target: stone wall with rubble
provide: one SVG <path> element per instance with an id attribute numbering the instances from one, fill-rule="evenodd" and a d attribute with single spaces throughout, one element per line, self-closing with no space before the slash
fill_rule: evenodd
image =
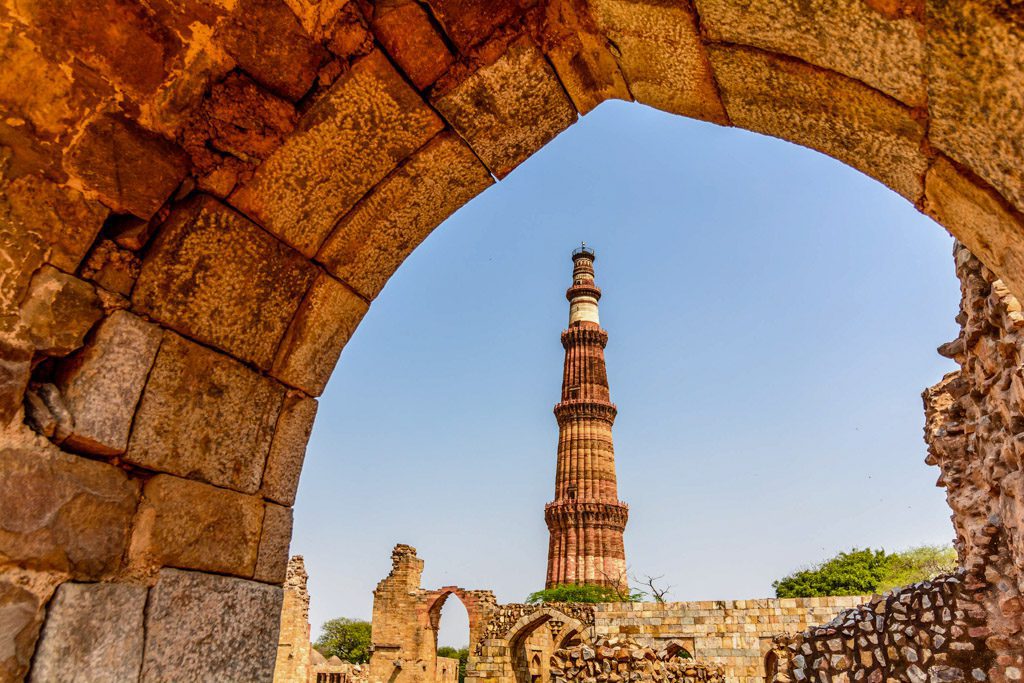
<path id="1" fill-rule="evenodd" d="M 660 650 L 641 645 L 628 636 L 614 637 L 598 636 L 593 642 L 556 650 L 551 657 L 551 683 L 635 683 L 725 683 L 725 672 L 721 665 L 698 662 L 676 644 L 670 644 Z"/>
<path id="2" fill-rule="evenodd" d="M 811 626 L 828 622 L 842 611 L 863 603 L 868 598 L 864 596 L 835 596 L 808 598 L 772 598 L 745 600 L 662 603 L 612 603 L 595 605 L 595 633 L 600 636 L 628 637 L 645 646 L 660 650 L 671 642 L 680 645 L 698 660 L 723 665 L 727 680 L 737 683 L 763 683 L 765 675 L 765 656 L 771 648 L 772 638 L 781 633 L 797 633 Z"/>
<path id="3" fill-rule="evenodd" d="M 965 586 L 962 574 L 941 577 L 874 597 L 870 602 L 840 614 L 832 621 L 799 634 L 777 638 L 769 657 L 773 659 L 769 667 L 774 673 L 768 683 L 829 680 L 835 683 L 901 681 L 928 683 L 987 681 L 995 655 L 986 645 L 986 615 L 975 593 Z"/>
<path id="4" fill-rule="evenodd" d="M 313 652 L 310 636 L 309 609 L 308 576 L 302 556 L 293 556 L 288 562 L 283 594 L 276 659 L 273 677 L 273 683 L 310 683 Z"/>
<path id="5" fill-rule="evenodd" d="M 980 613 L 968 612 L 985 623 L 974 627 L 975 635 L 994 654 L 988 676 L 996 682 L 1019 680 L 1024 674 L 1024 510 L 1024 317 L 1020 304 L 1003 283 L 969 251 L 958 245 L 954 251 L 957 274 L 961 283 L 960 336 L 939 348 L 942 354 L 955 360 L 961 368 L 945 376 L 943 380 L 923 393 L 926 412 L 925 437 L 929 447 L 928 463 L 939 466 L 941 474 L 938 484 L 946 488 L 956 535 L 956 544 L 964 571 L 963 584 L 980 605 Z"/>
<path id="6" fill-rule="evenodd" d="M 425 0 L 313 0 L 2 2 L 0 60 L 0 602 L 0 678 L 22 679 L 31 667 L 86 677 L 269 678 L 276 632 L 296 485 L 318 397 L 347 340 L 397 266 L 440 222 L 606 99 L 635 100 L 667 111 L 775 136 L 831 154 L 892 188 L 962 238 L 1021 295 L 1024 290 L 1024 171 L 1019 94 L 1024 88 L 1024 28 L 1014 3 L 757 0 L 743 7 L 725 0 Z M 1008 511 L 987 525 L 992 544 L 964 561 L 985 563 L 1009 585 L 1019 585 L 1021 531 L 1008 495 L 992 493 Z M 1015 638 L 1012 598 L 993 600 L 993 638 Z M 988 502 L 954 504 L 960 527 L 973 527 Z M 83 639 L 76 605 L 91 601 L 91 635 Z M 994 483 L 1004 475 L 995 462 L 970 475 Z M 221 626 L 208 616 L 211 602 L 223 606 Z"/>

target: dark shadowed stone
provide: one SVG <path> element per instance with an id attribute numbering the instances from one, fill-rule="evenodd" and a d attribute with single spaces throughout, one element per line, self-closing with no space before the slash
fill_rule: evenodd
<path id="1" fill-rule="evenodd" d="M 523 0 L 428 0 L 428 4 L 448 35 L 461 51 L 466 51 L 474 45 L 486 39 L 500 26 L 522 12 L 523 8 L 534 3 Z"/>
<path id="2" fill-rule="evenodd" d="M 418 89 L 423 90 L 437 80 L 453 62 L 454 58 L 442 38 L 436 31 L 425 9 L 416 0 L 405 0 L 400 2 L 374 4 L 371 22 L 371 27 L 389 55 L 409 77 Z"/>
<path id="3" fill-rule="evenodd" d="M 180 148 L 157 135 L 143 129 L 133 122 L 120 116 L 105 114 L 92 120 L 68 152 L 65 164 L 69 174 L 77 178 L 86 189 L 95 192 L 106 205 L 117 212 L 126 212 L 148 219 L 159 209 L 184 178 L 188 168 L 187 158 Z"/>
<path id="4" fill-rule="evenodd" d="M 113 572 L 119 567 L 127 544 L 129 527 L 138 500 L 139 486 L 120 469 L 111 465 L 61 453 L 41 437 L 33 437 L 20 446 L 0 448 L 0 562 L 12 562 L 31 569 L 65 571 L 80 579 L 98 579 Z"/>
<path id="5" fill-rule="evenodd" d="M 52 681 L 135 681 L 139 674 L 143 651 L 143 617 L 147 594 L 146 586 L 111 583 L 66 583 L 59 587 L 47 611 L 47 617 L 34 658 L 29 682 L 48 683 Z"/>
<path id="6" fill-rule="evenodd" d="M 191 337 L 214 346 L 263 368 L 269 368 L 275 351 L 302 297 L 311 283 L 316 271 L 301 255 L 212 197 L 201 196 L 176 212 L 155 240 L 145 260 L 133 293 L 133 303 L 137 309 Z"/>
<path id="7" fill-rule="evenodd" d="M 76 449 L 102 455 L 111 455 L 124 452 L 137 405 L 160 344 L 162 330 L 125 311 L 116 311 L 101 323 L 88 346 L 61 367 L 58 383 L 65 405 L 73 417 L 73 431 L 65 442 Z"/>
<path id="8" fill-rule="evenodd" d="M 207 481 L 214 484 L 249 493 L 258 489 L 285 390 L 274 380 L 261 375 L 229 357 L 188 341 L 172 333 L 166 333 L 140 403 L 125 458 L 129 462 L 149 469 Z"/>
<path id="9" fill-rule="evenodd" d="M 54 356 L 63 356 L 82 346 L 85 336 L 102 315 L 101 302 L 91 284 L 46 265 L 33 276 L 21 313 L 22 319 L 28 330 L 29 337 L 39 352 Z"/>
<path id="10" fill-rule="evenodd" d="M 268 681 L 272 679 L 277 647 L 282 591 L 280 587 L 234 578 L 168 569 L 160 571 L 160 579 L 152 590 L 146 616 L 146 645 L 141 679 L 143 683 L 194 681 Z"/>
<path id="11" fill-rule="evenodd" d="M 45 596 L 31 590 L 8 572 L 6 576 L 0 577 L 0 681 L 21 681 L 28 671 L 34 648 L 44 617 Z"/>

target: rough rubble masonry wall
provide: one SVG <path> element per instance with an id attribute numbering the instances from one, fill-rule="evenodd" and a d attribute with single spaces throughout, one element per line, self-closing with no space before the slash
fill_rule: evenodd
<path id="1" fill-rule="evenodd" d="M 942 473 L 938 483 L 946 488 L 957 538 L 956 543 L 964 572 L 964 586 L 980 602 L 985 624 L 975 629 L 994 656 L 989 675 L 994 682 L 1021 680 L 1024 670 L 1024 605 L 1020 596 L 1024 587 L 1024 390 L 1024 316 L 1019 302 L 996 276 L 966 249 L 958 245 L 954 252 L 958 277 L 961 281 L 960 336 L 939 348 L 941 353 L 954 359 L 961 367 L 924 393 L 926 416 L 925 436 L 929 446 L 928 462 L 939 466 Z"/>
<path id="2" fill-rule="evenodd" d="M 595 631 L 598 636 L 627 636 L 644 645 L 660 650 L 675 640 L 700 661 L 723 665 L 727 681 L 735 683 L 761 683 L 764 679 L 764 659 L 772 645 L 772 638 L 781 633 L 797 633 L 811 626 L 828 622 L 840 612 L 864 602 L 867 597 L 844 597 L 796 598 L 666 603 L 612 603 L 595 605 Z"/>
<path id="3" fill-rule="evenodd" d="M 288 563 L 283 595 L 277 656 L 273 678 L 274 683 L 308 683 L 311 672 L 311 656 L 310 625 L 308 620 L 309 608 L 308 577 L 302 556 L 293 556 Z"/>

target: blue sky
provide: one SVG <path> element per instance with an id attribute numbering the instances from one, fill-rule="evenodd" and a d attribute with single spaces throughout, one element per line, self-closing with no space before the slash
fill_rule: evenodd
<path id="1" fill-rule="evenodd" d="M 595 248 L 611 392 L 620 412 L 614 431 L 620 497 L 631 505 L 625 540 L 629 565 L 638 574 L 664 575 L 674 600 L 769 597 L 772 580 L 844 549 L 869 546 L 892 550 L 953 539 L 937 469 L 926 466 L 920 391 L 954 368 L 934 347 L 955 337 L 958 298 L 948 234 L 901 198 L 870 178 L 819 153 L 767 137 L 676 117 L 634 104 L 610 102 L 598 108 L 440 226 L 390 280 L 344 351 L 321 402 L 296 501 L 292 553 L 303 554 L 310 572 L 312 634 L 331 616 L 370 617 L 374 584 L 388 573 L 394 543 L 412 543 L 426 563 L 424 585 L 493 589 L 501 602 L 519 601 L 544 583 L 547 543 L 542 506 L 552 498 L 557 428 L 551 410 L 559 395 L 571 249 L 583 239 Z M 464 610 L 452 599 L 444 610 L 441 641 L 460 646 L 467 640 Z"/>

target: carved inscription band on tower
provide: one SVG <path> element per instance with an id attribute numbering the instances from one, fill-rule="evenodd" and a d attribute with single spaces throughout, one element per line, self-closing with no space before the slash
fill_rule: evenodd
<path id="1" fill-rule="evenodd" d="M 583 246 L 573 252 L 573 284 L 565 293 L 570 303 L 569 326 L 561 335 L 565 356 L 561 401 L 553 408 L 559 427 L 559 437 L 554 501 L 545 506 L 545 518 L 550 534 L 546 584 L 548 588 L 567 583 L 623 586 L 627 583 L 623 534 L 628 515 L 628 506 L 618 500 L 612 432 L 617 407 L 611 403 L 604 356 L 608 335 L 599 325 L 598 304 L 601 293 L 594 280 L 594 251 Z"/>

